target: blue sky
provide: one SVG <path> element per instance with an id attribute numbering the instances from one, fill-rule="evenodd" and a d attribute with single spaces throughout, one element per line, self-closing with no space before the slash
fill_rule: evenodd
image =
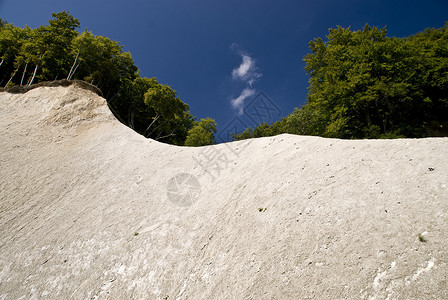
<path id="1" fill-rule="evenodd" d="M 190 107 L 191 112 L 199 118 L 211 117 L 217 120 L 220 131 L 243 111 L 244 106 L 261 91 L 277 106 L 279 112 L 273 121 L 292 112 L 294 108 L 305 104 L 309 77 L 305 74 L 303 58 L 309 52 L 308 42 L 314 38 L 323 37 L 328 33 L 328 28 L 338 25 L 358 30 L 366 23 L 380 27 L 387 26 L 389 36 L 404 37 L 421 31 L 428 27 L 442 27 L 448 19 L 448 0 L 407 1 L 379 0 L 362 1 L 352 0 L 279 0 L 275 1 L 255 0 L 134 0 L 128 1 L 106 0 L 77 1 L 55 0 L 0 0 L 0 18 L 21 27 L 27 24 L 33 28 L 47 23 L 52 13 L 67 10 L 81 22 L 81 30 L 88 29 L 97 35 L 104 35 L 121 43 L 126 51 L 130 51 L 143 77 L 157 77 L 159 82 L 170 85 Z"/>

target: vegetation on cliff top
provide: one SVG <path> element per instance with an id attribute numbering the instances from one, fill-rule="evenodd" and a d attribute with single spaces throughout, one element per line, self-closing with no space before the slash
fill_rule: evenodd
<path id="1" fill-rule="evenodd" d="M 309 43 L 311 53 L 304 58 L 306 71 L 310 76 L 308 97 L 305 105 L 295 109 L 293 113 L 279 121 L 272 124 L 262 124 L 255 128 L 249 128 L 233 137 L 237 140 L 254 137 L 267 136 L 285 133 L 341 138 L 382 138 L 448 136 L 448 22 L 444 27 L 437 29 L 429 29 L 406 38 L 388 37 L 386 28 L 381 29 L 367 25 L 361 30 L 353 31 L 348 28 L 329 29 L 329 34 L 325 40 L 318 38 Z"/>
<path id="2" fill-rule="evenodd" d="M 309 43 L 311 53 L 304 58 L 306 72 L 311 76 L 306 105 L 296 109 L 288 116 L 272 124 L 263 124 L 254 128 L 247 128 L 244 132 L 234 135 L 235 140 L 286 133 L 341 138 L 383 138 L 448 136 L 448 23 L 440 29 L 429 29 L 406 38 L 388 37 L 386 28 L 381 29 L 367 25 L 362 30 L 354 31 L 340 27 L 330 29 L 326 39 L 318 38 Z M 179 98 L 173 89 L 157 82 L 156 78 L 142 78 L 129 52 L 124 52 L 121 44 L 103 36 L 97 36 L 87 30 L 79 33 L 80 22 L 67 12 L 53 13 L 49 24 L 33 29 L 29 27 L 19 28 L 0 19 L 0 87 L 15 87 L 15 91 L 24 90 L 36 83 L 58 80 L 83 80 L 100 89 L 116 117 L 122 122 L 146 137 L 177 145 L 198 146 L 216 143 L 214 136 L 217 130 L 216 121 L 208 118 L 199 121 L 190 113 L 188 105 Z"/>
<path id="3" fill-rule="evenodd" d="M 195 118 L 189 111 L 189 106 L 176 96 L 176 92 L 167 85 L 159 84 L 155 78 L 142 78 L 129 52 L 124 52 L 123 47 L 120 43 L 103 36 L 97 36 L 87 30 L 81 33 L 76 30 L 80 27 L 80 22 L 66 11 L 58 13 L 53 13 L 48 25 L 44 25 L 34 29 L 29 27 L 21 28 L 0 19 L 0 87 L 14 87 L 13 91 L 23 91 L 37 83 L 59 80 L 59 84 L 67 84 L 66 80 L 82 80 L 99 88 L 102 92 L 115 116 L 122 122 L 146 137 L 172 144 L 184 145 L 188 135 L 189 130 L 195 128 Z M 212 130 L 208 131 L 206 135 L 213 134 Z"/>

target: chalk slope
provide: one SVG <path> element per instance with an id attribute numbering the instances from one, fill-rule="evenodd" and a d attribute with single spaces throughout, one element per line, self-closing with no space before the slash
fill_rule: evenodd
<path id="1" fill-rule="evenodd" d="M 448 138 L 389 140 L 342 140 L 286 135 L 194 148 L 172 146 L 145 139 L 117 121 L 110 113 L 104 99 L 89 91 L 72 86 L 37 88 L 19 96 L 0 92 L 0 299 L 326 299 L 448 299 Z"/>

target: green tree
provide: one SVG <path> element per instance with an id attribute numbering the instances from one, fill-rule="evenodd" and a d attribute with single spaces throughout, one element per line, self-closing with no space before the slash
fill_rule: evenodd
<path id="1" fill-rule="evenodd" d="M 122 87 L 117 96 L 113 98 L 109 101 L 109 106 L 117 118 L 124 124 L 130 127 L 139 133 L 145 136 L 145 131 L 149 130 L 150 125 L 153 121 L 155 114 L 154 110 L 145 104 L 145 94 L 149 89 L 158 85 L 156 78 L 141 78 L 139 75 L 134 81 L 130 81 Z"/>
<path id="2" fill-rule="evenodd" d="M 65 78 L 69 72 L 72 60 L 72 43 L 74 39 L 79 33 L 75 30 L 80 27 L 80 22 L 67 12 L 63 11 L 58 13 L 52 13 L 53 19 L 49 20 L 49 25 L 41 26 L 36 29 L 38 35 L 35 40 L 37 42 L 42 62 L 42 71 L 38 77 L 41 80 L 53 80 Z"/>
<path id="3" fill-rule="evenodd" d="M 299 108 L 295 108 L 293 112 L 289 115 L 286 118 L 282 119 L 283 127 L 284 132 L 286 133 L 302 135 L 315 135 L 317 130 L 315 128 L 317 123 L 316 119 L 317 119 L 316 113 L 309 108 L 310 107 L 306 105 Z"/>
<path id="4" fill-rule="evenodd" d="M 28 85 L 32 84 L 36 77 L 37 72 L 42 63 L 42 50 L 45 46 L 41 35 L 37 30 L 27 27 L 23 30 L 24 34 L 24 38 L 22 40 L 21 46 L 18 53 L 15 57 L 14 64 L 17 70 L 23 67 L 23 70 L 20 82 L 20 85 L 22 85 L 25 78 L 28 78 L 27 83 Z"/>
<path id="5" fill-rule="evenodd" d="M 10 81 L 16 84 L 22 84 L 25 78 L 30 78 L 26 81 L 30 84 L 37 78 L 38 81 L 46 81 L 66 77 L 70 66 L 72 41 L 78 34 L 76 30 L 79 26 L 79 21 L 71 16 L 68 12 L 63 11 L 59 13 L 52 13 L 53 19 L 49 21 L 49 25 L 40 27 L 36 29 L 32 29 L 27 26 L 22 29 L 6 23 L 0 27 L 0 53 L 2 60 L 7 66 L 1 69 L 1 73 L 2 81 L 5 81 L 6 76 L 11 75 Z M 0 68 L 4 64 L 0 62 Z M 15 76 L 20 73 L 21 76 Z"/>
<path id="6" fill-rule="evenodd" d="M 232 134 L 232 138 L 235 140 L 242 140 L 251 138 L 255 138 L 271 136 L 272 136 L 287 132 L 285 130 L 285 120 L 283 119 L 280 121 L 274 122 L 273 124 L 269 125 L 269 124 L 265 122 L 253 128 L 250 127 L 245 129 L 244 131 L 238 134 Z"/>
<path id="7" fill-rule="evenodd" d="M 412 85 L 417 87 L 422 99 L 418 114 L 422 121 L 427 135 L 437 135 L 448 136 L 448 41 L 448 22 L 446 22 L 444 27 L 437 29 L 429 28 L 424 31 L 410 37 L 406 41 L 407 45 L 417 54 L 409 58 L 414 66 L 409 80 Z"/>
<path id="8" fill-rule="evenodd" d="M 194 118 L 189 111 L 188 105 L 184 103 L 168 85 L 159 84 L 155 78 L 142 78 L 139 76 L 134 80 L 129 82 L 123 86 L 117 95 L 109 101 L 109 106 L 117 118 L 123 123 L 146 137 L 172 144 L 183 145 L 185 141 L 188 131 L 193 125 Z"/>
<path id="9" fill-rule="evenodd" d="M 177 97 L 176 92 L 166 85 L 159 84 L 155 78 L 141 78 L 130 53 L 123 51 L 123 47 L 120 43 L 103 36 L 96 36 L 91 32 L 86 30 L 80 34 L 76 30 L 80 26 L 79 21 L 64 11 L 59 13 L 53 13 L 48 25 L 32 29 L 28 27 L 22 28 L 16 27 L 0 19 L 0 81 L 2 85 L 27 84 L 42 81 L 50 81 L 63 78 L 84 80 L 99 87 L 106 99 L 111 110 L 119 120 L 144 136 L 172 144 L 183 145 L 187 136 L 188 131 L 192 128 L 194 119 L 190 112 L 187 104 Z"/>
<path id="10" fill-rule="evenodd" d="M 309 43 L 311 53 L 304 58 L 306 65 L 305 69 L 310 76 L 310 85 L 306 104 L 285 118 L 271 125 L 263 124 L 253 129 L 249 128 L 240 134 L 234 136 L 234 140 L 285 133 L 289 133 L 344 138 L 392 138 L 403 137 L 448 136 L 448 21 L 442 29 L 428 29 L 415 35 L 405 38 L 388 37 L 385 27 L 381 29 L 367 25 L 360 31 L 352 31 L 348 28 L 329 29 L 328 39 L 317 38 Z"/>
<path id="11" fill-rule="evenodd" d="M 131 54 L 122 50 L 123 47 L 117 42 L 103 36 L 95 36 L 91 32 L 86 30 L 73 40 L 71 58 L 72 56 L 72 71 L 74 74 L 74 78 L 78 78 L 96 85 L 102 90 L 106 99 L 110 100 L 115 96 L 127 85 L 132 83 L 137 76 L 138 69 L 134 64 Z"/>
<path id="12" fill-rule="evenodd" d="M 15 63 L 15 60 L 19 53 L 23 43 L 27 37 L 27 34 L 30 30 L 29 26 L 23 29 L 7 23 L 3 21 L 3 24 L 0 28 L 0 81 L 1 81 L 0 85 L 4 86 L 11 79 L 13 74 L 17 71 L 17 67 Z"/>
<path id="13" fill-rule="evenodd" d="M 253 135 L 253 129 L 249 127 L 244 130 L 244 131 L 240 133 L 232 134 L 231 135 L 233 139 L 234 140 L 236 141 L 248 139 L 255 137 Z"/>
<path id="14" fill-rule="evenodd" d="M 193 118 L 189 111 L 189 106 L 176 96 L 176 92 L 167 85 L 157 84 L 157 85 L 150 87 L 144 95 L 144 102 L 154 113 L 152 121 L 144 132 L 144 136 L 178 145 L 184 145 L 188 130 L 192 127 L 193 122 Z"/>
<path id="15" fill-rule="evenodd" d="M 421 43 L 412 45 L 407 39 L 388 38 L 386 28 L 380 29 L 366 25 L 361 31 L 354 31 L 341 27 L 329 30 L 328 41 L 324 42 L 321 38 L 309 42 L 312 53 L 305 56 L 306 70 L 310 76 L 310 83 L 307 106 L 317 116 L 315 130 L 323 136 L 346 138 L 374 138 L 395 136 L 420 137 L 425 135 L 423 124 L 435 115 L 429 113 L 430 105 L 421 83 L 415 81 L 420 68 L 418 62 L 422 63 L 429 67 L 422 58 Z"/>
<path id="16" fill-rule="evenodd" d="M 214 135 L 217 131 L 217 125 L 215 120 L 210 118 L 202 119 L 201 118 L 200 122 L 196 122 L 193 126 L 188 132 L 187 137 L 185 141 L 185 146 L 200 146 L 211 145 L 216 143 Z"/>

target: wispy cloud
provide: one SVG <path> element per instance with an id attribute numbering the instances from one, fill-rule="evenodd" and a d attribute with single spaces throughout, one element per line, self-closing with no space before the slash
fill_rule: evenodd
<path id="1" fill-rule="evenodd" d="M 249 97 L 254 95 L 256 91 L 253 87 L 253 85 L 262 75 L 256 65 L 256 60 L 248 54 L 245 50 L 241 48 L 238 44 L 234 43 L 231 47 L 237 54 L 241 56 L 242 60 L 241 64 L 232 70 L 232 79 L 241 81 L 246 83 L 246 87 L 241 93 L 238 97 L 231 99 L 231 103 L 233 108 L 237 109 L 240 116 L 243 112 L 245 98 L 246 99 Z"/>
<path id="2" fill-rule="evenodd" d="M 243 113 L 244 103 L 245 99 L 254 95 L 255 94 L 255 90 L 250 88 L 245 88 L 240 95 L 236 98 L 232 98 L 231 101 L 232 107 L 238 110 L 239 115 L 242 115 Z"/>
<path id="3" fill-rule="evenodd" d="M 257 73 L 255 69 L 255 63 L 254 59 L 247 55 L 242 55 L 242 63 L 236 68 L 232 71 L 232 78 L 234 79 L 238 79 L 248 83 L 250 85 L 252 85 L 255 80 L 261 76 Z"/>

